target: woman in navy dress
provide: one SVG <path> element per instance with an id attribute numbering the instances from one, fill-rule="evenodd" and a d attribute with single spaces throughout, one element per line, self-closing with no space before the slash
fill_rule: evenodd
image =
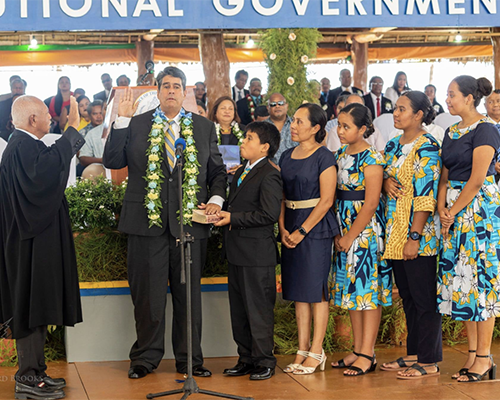
<path id="1" fill-rule="evenodd" d="M 481 380 L 489 371 L 490 380 L 495 377 L 496 366 L 490 353 L 495 317 L 500 316 L 500 277 L 499 272 L 500 192 L 494 179 L 495 169 L 495 155 L 500 146 L 498 131 L 489 118 L 485 117 L 476 110 L 482 97 L 491 94 L 492 84 L 485 78 L 476 79 L 470 76 L 459 76 L 452 81 L 448 89 L 447 105 L 452 115 L 459 115 L 463 120 L 447 129 L 443 142 L 442 151 L 443 166 L 438 195 L 438 209 L 441 220 L 443 236 L 440 255 L 438 278 L 438 311 L 456 320 L 465 321 L 470 355 L 463 368 L 452 377 L 461 382 L 473 382 Z"/>
<path id="2" fill-rule="evenodd" d="M 283 298 L 295 302 L 298 329 L 299 349 L 294 362 L 286 367 L 285 371 L 300 375 L 313 373 L 318 366 L 324 371 L 326 357 L 322 346 L 327 326 L 329 311 L 328 279 L 331 267 L 333 239 L 340 231 L 332 208 L 336 186 L 336 163 L 334 155 L 320 143 L 325 139 L 326 114 L 318 104 L 302 104 L 295 113 L 291 127 L 292 140 L 300 144 L 296 147 L 286 151 L 281 155 L 280 164 L 284 190 L 284 199 L 279 224 L 282 243 L 282 276 Z M 311 344 L 311 320 L 314 320 L 314 336 Z"/>

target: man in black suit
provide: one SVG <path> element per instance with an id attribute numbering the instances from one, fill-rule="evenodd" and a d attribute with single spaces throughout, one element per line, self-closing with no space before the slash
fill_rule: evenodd
<path id="1" fill-rule="evenodd" d="M 108 99 L 110 92 L 112 88 L 112 80 L 109 74 L 107 73 L 106 73 L 101 76 L 101 80 L 104 88 L 105 90 L 98 93 L 93 96 L 95 101 L 96 100 L 101 100 L 106 103 Z"/>
<path id="2" fill-rule="evenodd" d="M 147 174 L 149 140 L 155 109 L 134 117 L 134 110 L 132 93 L 130 87 L 120 101 L 117 119 L 113 125 L 104 150 L 103 161 L 105 167 L 115 169 L 128 166 L 129 179 L 120 219 L 119 230 L 128 234 L 128 276 L 135 312 L 137 339 L 130 352 L 131 363 L 128 377 L 134 379 L 143 377 L 157 368 L 164 354 L 165 314 L 168 280 L 171 288 L 173 304 L 172 344 L 176 362 L 176 368 L 179 373 L 187 373 L 186 292 L 186 285 L 180 285 L 180 250 L 176 245 L 180 230 L 177 213 L 179 209 L 177 167 L 172 169 L 167 155 L 172 149 L 166 139 L 160 146 L 160 153 L 163 158 L 161 169 L 164 176 L 160 196 L 162 207 L 159 211 L 162 225 L 149 227 L 148 213 L 144 205 L 148 191 L 143 177 Z M 199 207 L 205 209 L 207 214 L 214 214 L 220 211 L 225 197 L 227 177 L 226 170 L 217 146 L 217 138 L 214 124 L 206 118 L 193 114 L 192 121 L 194 144 L 198 152 L 199 171 L 196 179 L 199 186 L 197 197 Z M 207 377 L 212 373 L 203 366 L 203 357 L 201 347 L 201 271 L 205 261 L 207 240 L 209 233 L 208 225 L 195 224 L 183 228 L 196 239 L 192 245 L 192 259 L 193 375 Z M 181 122 L 186 121 L 182 107 L 186 94 L 186 78 L 183 72 L 175 67 L 167 67 L 157 77 L 160 106 L 156 111 L 163 112 L 168 121 L 163 135 L 172 135 L 174 140 L 182 135 Z"/>
<path id="3" fill-rule="evenodd" d="M 238 346 L 239 360 L 235 366 L 224 370 L 224 374 L 231 376 L 239 376 L 250 374 L 250 380 L 264 380 L 273 377 L 277 359 L 273 356 L 273 346 L 274 307 L 276 296 L 275 266 L 278 262 L 278 253 L 274 230 L 274 225 L 280 216 L 282 197 L 282 184 L 279 171 L 269 162 L 279 147 L 281 135 L 275 126 L 267 122 L 253 122 L 247 126 L 246 137 L 241 147 L 241 156 L 249 161 L 237 171 L 231 185 L 227 210 L 220 213 L 222 220 L 214 225 L 231 227 L 224 230 L 224 247 L 229 266 L 228 286 L 233 336 Z"/>
<path id="4" fill-rule="evenodd" d="M 239 101 L 245 97 L 250 93 L 247 89 L 244 89 L 248 80 L 248 72 L 244 70 L 240 70 L 236 72 L 235 79 L 235 84 L 232 88 L 232 97 L 235 102 Z"/>
<path id="5" fill-rule="evenodd" d="M 377 76 L 373 76 L 370 80 L 369 84 L 370 92 L 364 96 L 363 95 L 365 105 L 369 108 L 372 114 L 373 119 L 374 119 L 385 113 L 393 113 L 393 106 L 391 100 L 383 96 L 382 93 L 383 85 L 384 83 L 381 77 Z"/>
<path id="6" fill-rule="evenodd" d="M 262 85 L 260 79 L 254 77 L 250 82 L 250 90 L 248 95 L 244 98 L 238 101 L 237 102 L 237 112 L 240 118 L 243 125 L 247 125 L 255 120 L 255 108 L 262 104 L 262 95 L 261 97 Z"/>
<path id="7" fill-rule="evenodd" d="M 351 72 L 347 69 L 341 69 L 339 80 L 342 85 L 332 90 L 330 90 L 328 98 L 328 104 L 335 109 L 335 105 L 337 97 L 343 92 L 348 92 L 354 94 L 358 94 L 363 96 L 363 92 L 362 90 L 351 85 L 352 81 Z"/>

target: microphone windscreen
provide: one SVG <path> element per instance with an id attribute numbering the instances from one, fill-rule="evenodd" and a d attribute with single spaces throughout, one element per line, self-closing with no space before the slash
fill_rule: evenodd
<path id="1" fill-rule="evenodd" d="M 176 149 L 178 146 L 182 146 L 182 150 L 185 150 L 186 146 L 186 140 L 180 137 L 176 140 L 174 145 Z"/>

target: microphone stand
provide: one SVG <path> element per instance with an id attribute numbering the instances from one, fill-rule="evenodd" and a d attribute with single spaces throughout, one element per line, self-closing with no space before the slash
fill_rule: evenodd
<path id="1" fill-rule="evenodd" d="M 192 310 L 191 287 L 191 267 L 192 263 L 191 252 L 191 243 L 194 243 L 194 237 L 188 232 L 184 232 L 183 219 L 183 192 L 182 188 L 183 176 L 183 158 L 181 154 L 176 154 L 177 163 L 176 164 L 178 175 L 178 196 L 180 215 L 180 238 L 176 240 L 177 246 L 181 248 L 181 283 L 186 285 L 187 324 L 187 356 L 188 360 L 187 371 L 187 376 L 183 388 L 157 393 L 151 393 L 146 396 L 147 399 L 152 399 L 177 394 L 183 393 L 181 400 L 185 400 L 192 394 L 200 393 L 211 396 L 237 400 L 255 400 L 250 397 L 243 397 L 211 391 L 199 388 L 192 374 L 193 367 L 192 356 Z"/>

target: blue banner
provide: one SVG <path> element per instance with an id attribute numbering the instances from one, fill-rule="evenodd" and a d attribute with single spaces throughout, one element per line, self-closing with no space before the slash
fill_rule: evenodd
<path id="1" fill-rule="evenodd" d="M 319 28 L 426 27 L 489 27 L 500 26 L 497 4 L 500 0 L 0 0 L 0 31 L 120 30 L 139 30 L 162 29 L 169 30 L 299 28 L 304 27 Z"/>

